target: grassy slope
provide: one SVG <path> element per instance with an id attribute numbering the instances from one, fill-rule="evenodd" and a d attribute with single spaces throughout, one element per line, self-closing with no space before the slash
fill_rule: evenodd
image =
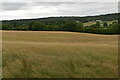
<path id="1" fill-rule="evenodd" d="M 91 21 L 84 23 L 85 26 L 89 26 L 93 24 L 96 24 L 96 21 Z M 107 21 L 108 24 L 112 24 L 114 21 L 118 21 L 116 20 L 112 21 Z M 102 24 L 103 24 L 104 21 L 98 21 Z"/>
<path id="2" fill-rule="evenodd" d="M 90 78 L 90 77 L 94 78 L 98 78 L 117 77 L 117 63 L 118 57 L 117 40 L 117 36 L 115 35 L 105 35 L 87 34 L 83 33 L 65 32 L 43 32 L 45 31 L 40 32 L 22 31 L 23 32 L 13 31 L 3 31 L 3 77 L 10 78 L 22 78 L 20 77 L 27 78 L 42 78 L 46 77 L 49 78 L 57 78 L 55 77 L 70 78 L 74 77 L 79 78 Z"/>

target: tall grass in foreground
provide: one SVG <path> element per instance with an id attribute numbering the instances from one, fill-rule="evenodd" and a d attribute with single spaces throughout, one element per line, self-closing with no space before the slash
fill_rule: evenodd
<path id="1" fill-rule="evenodd" d="M 86 34 L 82 33 L 64 32 L 37 32 L 25 31 L 21 32 L 13 31 L 3 31 L 3 78 L 112 78 L 117 77 L 118 61 L 118 48 L 117 44 L 118 44 L 116 35 L 104 35 Z"/>

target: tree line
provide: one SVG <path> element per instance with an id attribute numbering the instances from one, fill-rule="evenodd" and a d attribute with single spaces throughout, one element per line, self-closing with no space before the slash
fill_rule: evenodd
<path id="1" fill-rule="evenodd" d="M 107 21 L 110 20 L 110 21 L 113 20 L 117 20 L 117 14 L 109 14 L 105 15 L 95 16 L 88 17 L 90 16 L 86 17 L 79 17 L 81 18 L 75 17 L 55 17 L 45 18 L 25 20 L 18 20 L 2 21 L 2 30 L 23 30 L 28 31 L 26 30 L 31 31 L 65 31 L 80 32 L 90 33 L 105 34 L 117 34 L 119 33 L 118 28 L 120 26 L 117 21 L 115 21 L 111 24 L 108 24 Z M 90 21 L 95 21 L 97 22 L 96 23 L 89 26 L 86 26 L 82 23 L 88 22 Z M 97 19 L 102 19 L 102 25 L 99 21 L 96 21 Z M 83 18 L 85 19 L 82 19 Z"/>

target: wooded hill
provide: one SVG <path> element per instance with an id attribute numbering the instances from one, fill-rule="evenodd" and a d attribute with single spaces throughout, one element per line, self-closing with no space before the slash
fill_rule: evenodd
<path id="1" fill-rule="evenodd" d="M 5 30 L 24 30 L 41 31 L 69 31 L 86 32 L 95 33 L 110 34 L 114 34 L 118 33 L 118 24 L 119 25 L 117 21 L 118 19 L 118 15 L 120 14 L 116 13 L 113 13 L 111 14 L 100 15 L 94 16 L 76 17 L 74 16 L 66 17 L 61 17 L 63 16 L 57 17 L 52 17 L 44 18 L 30 19 L 26 19 L 10 20 L 3 20 L 2 23 L 2 29 Z M 93 25 L 87 26 L 83 25 L 83 23 L 89 22 L 92 21 L 96 21 L 96 24 L 91 24 Z M 110 21 L 115 21 L 111 24 L 108 24 L 107 22 Z M 101 20 L 104 23 L 100 23 Z M 117 27 L 115 27 L 116 25 Z"/>

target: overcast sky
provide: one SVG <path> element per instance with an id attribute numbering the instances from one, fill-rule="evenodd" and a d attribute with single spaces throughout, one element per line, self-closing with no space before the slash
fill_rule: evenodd
<path id="1" fill-rule="evenodd" d="M 89 16 L 103 14 L 113 13 L 117 13 L 118 11 L 118 1 L 120 0 L 81 0 L 83 1 L 77 0 L 58 0 L 60 1 L 56 0 L 3 0 L 1 4 L 0 5 L 0 20 L 4 20 L 19 19 L 24 19 L 37 18 L 53 16 Z"/>

